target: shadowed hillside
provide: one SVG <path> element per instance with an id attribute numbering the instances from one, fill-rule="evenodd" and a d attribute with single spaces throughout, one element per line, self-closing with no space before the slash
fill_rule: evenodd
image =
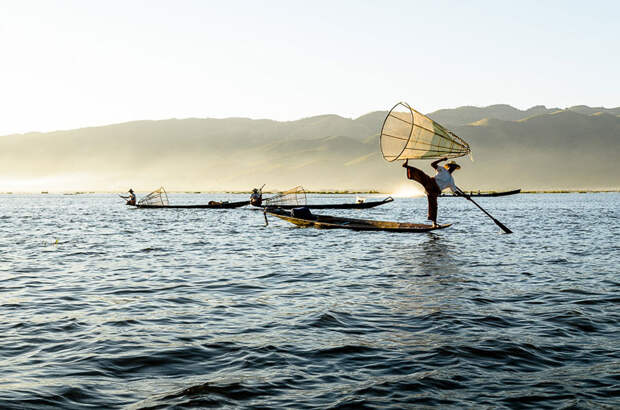
<path id="1" fill-rule="evenodd" d="M 325 115 L 286 122 L 239 118 L 142 121 L 65 131 L 0 136 L 0 191 L 17 191 L 125 190 L 131 186 L 135 189 L 148 190 L 163 185 L 170 190 L 246 190 L 264 183 L 271 189 L 283 189 L 300 184 L 309 189 L 349 189 L 390 191 L 404 183 L 404 172 L 398 163 L 388 163 L 382 159 L 377 137 L 386 112 L 373 112 L 356 119 Z M 475 162 L 462 158 L 463 169 L 457 173 L 457 182 L 465 189 L 619 189 L 620 108 L 605 109 L 580 106 L 564 110 L 539 106 L 522 111 L 506 105 L 495 105 L 486 108 L 464 107 L 430 113 L 431 117 L 449 127 L 471 144 Z M 419 166 L 430 172 L 429 161 L 419 161 Z"/>
<path id="2" fill-rule="evenodd" d="M 519 180 L 523 182 L 517 185 L 530 189 L 569 189 L 582 188 L 597 189 L 618 188 L 620 184 L 620 118 L 607 114 L 597 114 L 589 116 L 566 110 L 513 122 L 497 120 L 482 120 L 474 124 L 457 127 L 455 132 L 470 136 L 469 140 L 474 153 L 475 165 L 463 170 L 462 175 L 484 181 L 485 174 L 500 185 L 500 181 Z"/>

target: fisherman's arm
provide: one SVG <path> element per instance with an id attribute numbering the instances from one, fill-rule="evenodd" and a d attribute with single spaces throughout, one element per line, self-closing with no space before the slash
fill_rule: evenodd
<path id="1" fill-rule="evenodd" d="M 443 158 L 437 160 L 431 163 L 431 166 L 433 169 L 437 169 L 439 163 L 448 159 L 447 157 L 443 157 Z"/>

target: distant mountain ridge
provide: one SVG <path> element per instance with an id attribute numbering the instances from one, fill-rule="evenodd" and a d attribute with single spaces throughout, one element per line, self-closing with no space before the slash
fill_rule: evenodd
<path id="1" fill-rule="evenodd" d="M 131 185 L 134 189 L 147 190 L 162 185 L 171 190 L 242 190 L 267 183 L 271 189 L 283 189 L 300 184 L 310 189 L 343 189 L 391 191 L 404 184 L 416 184 L 405 179 L 400 163 L 388 163 L 381 158 L 378 137 L 386 112 L 375 111 L 354 119 L 325 115 L 284 122 L 241 118 L 197 118 L 131 122 L 106 126 L 45 133 L 14 134 L 0 137 L 0 191 L 79 190 L 125 190 Z M 449 128 L 471 144 L 474 162 L 464 158 L 458 160 L 463 166 L 458 175 L 458 183 L 465 189 L 620 189 L 620 108 L 576 106 L 564 109 L 535 106 L 523 111 L 500 103 L 487 107 L 463 107 L 434 111 L 428 115 Z M 428 161 L 418 161 L 418 165 L 429 173 Z"/>
<path id="2" fill-rule="evenodd" d="M 542 105 L 538 105 L 525 110 L 520 110 L 509 105 L 503 104 L 498 104 L 485 107 L 480 107 L 466 106 L 453 109 L 443 109 L 428 114 L 431 118 L 444 125 L 450 127 L 465 125 L 485 119 L 495 119 L 507 121 L 517 121 L 540 115 L 551 114 L 560 111 L 570 111 L 586 115 L 591 115 L 599 113 L 604 113 L 616 116 L 620 115 L 620 107 L 613 108 L 595 107 L 590 107 L 583 105 L 569 107 L 564 110 L 559 108 L 548 108 Z"/>

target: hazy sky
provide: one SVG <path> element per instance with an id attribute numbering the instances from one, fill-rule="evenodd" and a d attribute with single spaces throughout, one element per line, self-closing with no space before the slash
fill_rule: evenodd
<path id="1" fill-rule="evenodd" d="M 385 110 L 401 99 L 424 112 L 464 105 L 510 104 L 522 109 L 538 104 L 563 107 L 580 104 L 611 107 L 620 105 L 620 1 L 389 1 L 172 1 L 90 0 L 60 1 L 0 0 L 0 135 L 17 132 L 48 131 L 144 119 L 236 116 L 290 120 L 329 112 L 353 118 L 374 110 Z"/>

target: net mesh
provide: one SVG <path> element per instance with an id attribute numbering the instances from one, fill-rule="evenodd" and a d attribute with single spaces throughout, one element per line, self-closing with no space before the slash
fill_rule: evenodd
<path id="1" fill-rule="evenodd" d="M 471 150 L 466 142 L 434 121 L 412 108 L 407 103 L 401 102 L 393 107 L 386 117 L 381 132 L 380 141 L 383 157 L 390 162 L 399 159 L 419 159 L 454 158 L 469 154 Z"/>
<path id="2" fill-rule="evenodd" d="M 283 205 L 306 206 L 306 194 L 304 190 L 301 186 L 298 186 L 283 192 L 281 192 L 265 200 L 265 205 L 269 207 L 275 207 Z"/>
<path id="3" fill-rule="evenodd" d="M 160 186 L 160 188 L 150 193 L 139 201 L 137 205 L 153 205 L 168 206 L 169 204 L 167 194 L 164 188 Z"/>

